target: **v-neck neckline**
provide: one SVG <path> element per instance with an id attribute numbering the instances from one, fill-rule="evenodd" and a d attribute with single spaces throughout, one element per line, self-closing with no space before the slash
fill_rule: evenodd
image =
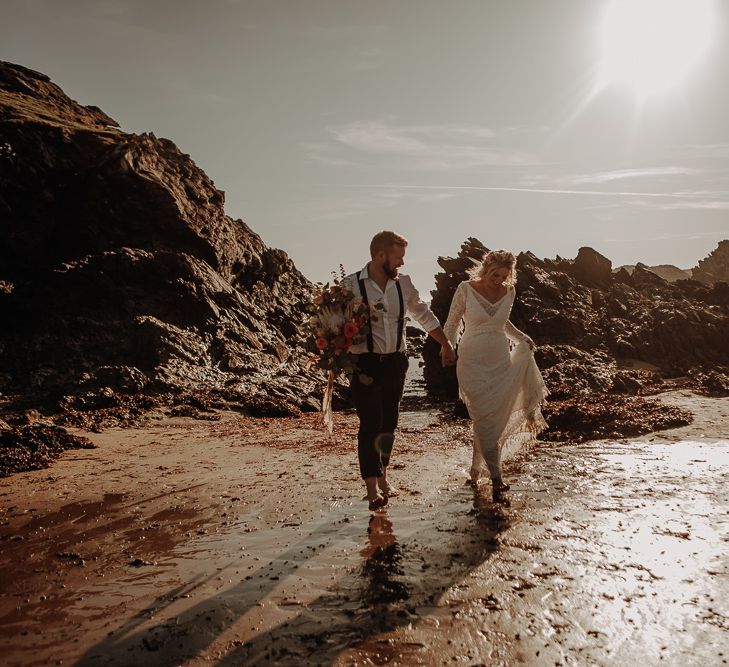
<path id="1" fill-rule="evenodd" d="M 496 301 L 492 303 L 487 297 L 480 293 L 470 281 L 467 281 L 470 288 L 481 298 L 493 308 L 499 305 L 508 294 L 510 289 L 507 287 L 505 294 Z"/>

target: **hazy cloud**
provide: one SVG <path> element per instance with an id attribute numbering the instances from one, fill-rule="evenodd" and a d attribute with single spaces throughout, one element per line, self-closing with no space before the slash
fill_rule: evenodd
<path id="1" fill-rule="evenodd" d="M 330 161 L 343 154 L 348 159 L 356 159 L 360 164 L 363 159 L 379 160 L 378 165 L 387 160 L 387 166 L 425 170 L 467 169 L 476 167 L 533 164 L 538 162 L 533 155 L 516 148 L 500 146 L 495 132 L 487 127 L 463 124 L 401 124 L 385 121 L 359 121 L 328 128 L 334 142 L 325 149 L 319 144 L 317 151 L 308 151 L 310 159 Z"/>
<path id="2" fill-rule="evenodd" d="M 401 204 L 420 203 L 435 203 L 447 200 L 457 196 L 454 192 L 438 192 L 414 190 L 406 187 L 392 186 L 375 187 L 375 192 L 347 196 L 331 197 L 325 204 L 314 207 L 305 214 L 303 221 L 308 222 L 329 222 L 353 217 L 365 214 L 369 215 L 374 210 L 380 210 L 397 206 Z"/>
<path id="3" fill-rule="evenodd" d="M 618 197 L 629 198 L 634 197 L 643 198 L 670 199 L 675 198 L 684 199 L 691 203 L 691 197 L 704 197 L 708 194 L 715 194 L 718 198 L 727 197 L 727 199 L 720 199 L 717 203 L 723 203 L 729 200 L 729 193 L 715 193 L 683 191 L 679 192 L 616 191 L 571 189 L 561 188 L 545 188 L 501 186 L 441 185 L 370 184 L 368 185 L 352 184 L 347 187 L 368 188 L 383 188 L 387 187 L 422 190 L 465 191 L 494 191 L 517 192 L 541 194 Z M 637 203 L 648 206 L 653 204 L 638 201 Z"/>
<path id="4" fill-rule="evenodd" d="M 660 210 L 729 210 L 729 198 L 722 200 L 683 200 L 676 202 L 661 203 L 651 202 L 633 202 L 637 205 Z"/>
<path id="5" fill-rule="evenodd" d="M 701 158 L 722 158 L 729 159 L 729 143 L 716 143 L 714 144 L 700 144 L 683 147 L 682 152 L 692 157 Z"/>
<path id="6" fill-rule="evenodd" d="M 687 167 L 671 166 L 660 167 L 637 169 L 625 169 L 608 171 L 574 176 L 569 179 L 574 185 L 594 183 L 597 184 L 626 179 L 639 178 L 644 178 L 668 176 L 685 176 L 699 174 L 703 172 L 701 170 Z"/>
<path id="7" fill-rule="evenodd" d="M 308 158 L 314 161 L 331 166 L 340 166 L 354 167 L 358 166 L 356 162 L 345 158 L 340 155 L 328 144 L 312 142 L 301 144 Z"/>

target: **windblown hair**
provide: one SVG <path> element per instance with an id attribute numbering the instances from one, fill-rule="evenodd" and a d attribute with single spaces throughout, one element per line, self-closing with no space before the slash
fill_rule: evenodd
<path id="1" fill-rule="evenodd" d="M 516 258 L 512 252 L 504 250 L 494 250 L 484 254 L 483 258 L 480 264 L 475 267 L 471 273 L 474 278 L 479 278 L 486 277 L 494 271 L 501 269 L 509 269 L 510 273 L 505 281 L 505 285 L 512 286 L 516 284 Z"/>
<path id="2" fill-rule="evenodd" d="M 392 231 L 380 231 L 372 239 L 370 246 L 370 253 L 372 258 L 374 258 L 378 252 L 383 251 L 387 252 L 394 244 L 406 248 L 409 242 L 403 237 Z"/>

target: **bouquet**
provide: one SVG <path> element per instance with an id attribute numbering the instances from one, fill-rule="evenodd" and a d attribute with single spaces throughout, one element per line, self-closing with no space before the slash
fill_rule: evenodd
<path id="1" fill-rule="evenodd" d="M 375 318 L 370 308 L 361 297 L 342 285 L 341 281 L 345 274 L 344 269 L 340 264 L 340 277 L 334 275 L 332 283 L 327 283 L 320 287 L 309 306 L 310 313 L 308 347 L 310 353 L 309 366 L 314 365 L 322 369 L 328 377 L 322 404 L 323 419 L 329 433 L 333 433 L 333 422 L 331 406 L 334 382 L 337 375 L 344 373 L 351 376 L 356 368 L 356 360 L 349 350 L 352 345 L 364 342 L 369 331 L 370 322 Z"/>

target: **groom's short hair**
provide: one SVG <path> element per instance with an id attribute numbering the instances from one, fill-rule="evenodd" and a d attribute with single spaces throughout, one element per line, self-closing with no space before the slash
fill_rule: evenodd
<path id="1" fill-rule="evenodd" d="M 371 257 L 374 258 L 379 251 L 388 251 L 392 245 L 397 245 L 404 248 L 408 246 L 408 241 L 400 235 L 391 231 L 380 231 L 372 239 L 370 246 Z"/>

